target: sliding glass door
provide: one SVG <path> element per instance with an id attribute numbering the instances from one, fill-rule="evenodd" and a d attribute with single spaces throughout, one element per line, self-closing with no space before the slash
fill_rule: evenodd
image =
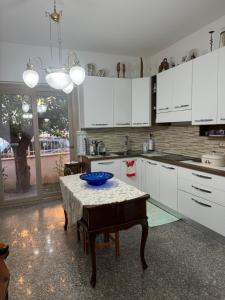
<path id="1" fill-rule="evenodd" d="M 42 91 L 41 87 L 37 91 L 30 90 L 26 93 L 20 85 L 7 85 L 2 87 L 0 83 L 0 205 L 4 204 L 9 205 L 15 203 L 24 203 L 30 201 L 59 196 L 59 177 L 63 175 L 64 163 L 70 161 L 71 148 L 70 143 L 70 132 L 74 130 L 68 120 L 68 107 L 71 106 L 71 101 L 65 94 L 56 93 L 52 90 L 48 90 Z"/>

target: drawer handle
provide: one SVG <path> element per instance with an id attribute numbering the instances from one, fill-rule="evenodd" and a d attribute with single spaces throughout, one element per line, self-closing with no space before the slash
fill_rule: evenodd
<path id="1" fill-rule="evenodd" d="M 110 124 L 102 123 L 96 123 L 91 125 L 96 126 L 106 126 Z"/>
<path id="2" fill-rule="evenodd" d="M 170 170 L 175 170 L 175 168 L 174 167 L 170 167 L 162 165 L 162 167 Z"/>
<path id="3" fill-rule="evenodd" d="M 175 109 L 180 108 L 188 107 L 190 105 L 188 104 L 183 104 L 185 105 L 174 106 Z"/>
<path id="4" fill-rule="evenodd" d="M 156 166 L 157 165 L 159 164 L 155 163 L 154 163 L 147 161 L 148 164 Z"/>
<path id="5" fill-rule="evenodd" d="M 212 177 L 202 175 L 194 173 L 191 174 L 200 178 L 207 179 L 212 179 Z"/>
<path id="6" fill-rule="evenodd" d="M 159 108 L 158 111 L 168 110 L 170 108 L 168 107 L 164 108 Z"/>
<path id="7" fill-rule="evenodd" d="M 116 123 L 116 125 L 130 125 L 130 123 Z"/>
<path id="8" fill-rule="evenodd" d="M 214 119 L 201 119 L 199 120 L 195 120 L 195 122 L 207 122 L 214 121 Z"/>
<path id="9" fill-rule="evenodd" d="M 192 188 L 193 188 L 199 191 L 207 193 L 212 193 L 212 191 L 207 190 L 197 187 L 193 185 L 192 184 Z"/>
<path id="10" fill-rule="evenodd" d="M 220 118 L 221 121 L 225 121 L 225 118 Z"/>
<path id="11" fill-rule="evenodd" d="M 212 206 L 208 204 L 206 204 L 196 200 L 197 199 L 191 198 L 192 200 L 193 201 L 198 204 L 202 206 L 211 208 Z"/>
<path id="12" fill-rule="evenodd" d="M 115 163 L 113 162 L 100 162 L 97 164 L 102 165 L 109 165 Z"/>

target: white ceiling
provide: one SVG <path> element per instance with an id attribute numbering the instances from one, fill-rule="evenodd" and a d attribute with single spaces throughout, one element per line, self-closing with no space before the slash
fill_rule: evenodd
<path id="1" fill-rule="evenodd" d="M 79 50 L 95 51 L 97 52 L 130 55 L 151 55 L 161 50 L 215 20 L 225 14 L 225 0 L 57 0 L 58 9 L 63 9 L 63 44 L 64 48 L 73 48 Z M 52 11 L 53 0 L 0 0 L 0 41 L 37 45 L 48 46 L 49 42 L 49 25 L 48 20 L 45 16 L 45 10 Z"/>

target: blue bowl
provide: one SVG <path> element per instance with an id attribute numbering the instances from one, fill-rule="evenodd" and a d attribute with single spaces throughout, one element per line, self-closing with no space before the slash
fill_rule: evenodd
<path id="1" fill-rule="evenodd" d="M 87 172 L 87 173 L 80 175 L 80 179 L 83 180 L 84 180 L 90 185 L 95 186 L 99 186 L 105 184 L 107 180 L 111 179 L 114 175 L 112 173 L 106 172 Z"/>

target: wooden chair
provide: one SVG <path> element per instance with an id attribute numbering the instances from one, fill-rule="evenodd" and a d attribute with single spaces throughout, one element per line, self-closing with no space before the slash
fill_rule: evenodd
<path id="1" fill-rule="evenodd" d="M 0 243 L 0 300 L 8 300 L 8 285 L 9 287 L 10 274 L 8 269 L 5 263 L 5 259 L 6 259 L 9 253 L 9 246 L 2 243 Z"/>
<path id="2" fill-rule="evenodd" d="M 96 242 L 96 249 L 100 249 L 107 248 L 113 246 L 115 247 L 115 255 L 118 257 L 120 254 L 120 246 L 119 235 L 119 231 L 116 231 L 116 232 L 112 234 L 106 233 L 104 234 L 104 238 L 103 242 Z M 80 221 L 78 221 L 77 224 L 77 233 L 78 241 L 80 241 L 82 235 L 83 244 L 83 248 L 85 253 L 88 254 L 88 238 L 87 233 L 85 229 Z"/>

